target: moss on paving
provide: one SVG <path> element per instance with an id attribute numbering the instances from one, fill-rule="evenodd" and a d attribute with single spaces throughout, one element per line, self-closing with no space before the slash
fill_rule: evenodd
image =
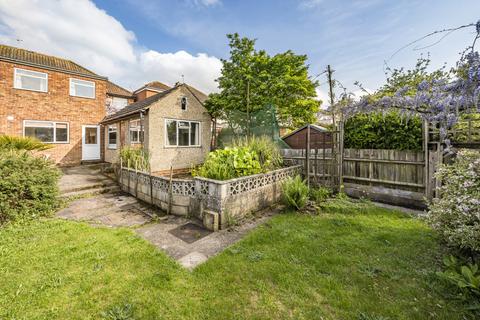
<path id="1" fill-rule="evenodd" d="M 366 204 L 355 204 L 345 200 L 336 200 L 324 205 L 319 215 L 302 215 L 291 212 L 277 216 L 251 233 L 246 238 L 191 272 L 186 271 L 171 259 L 128 229 L 97 228 L 82 223 L 51 219 L 20 225 L 11 225 L 0 229 L 0 319 L 100 319 L 108 311 L 110 316 L 123 314 L 127 319 L 178 319 L 462 319 L 462 306 L 444 301 L 443 294 L 444 289 L 433 274 L 439 268 L 442 252 L 431 230 L 420 221 L 400 213 Z"/>

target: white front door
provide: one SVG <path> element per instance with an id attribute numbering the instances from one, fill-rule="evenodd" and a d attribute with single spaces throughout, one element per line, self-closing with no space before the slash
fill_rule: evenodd
<path id="1" fill-rule="evenodd" d="M 82 125 L 82 160 L 100 160 L 100 126 L 92 125 Z"/>

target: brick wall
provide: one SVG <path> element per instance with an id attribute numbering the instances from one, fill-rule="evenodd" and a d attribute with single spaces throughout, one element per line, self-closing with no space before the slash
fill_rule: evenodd
<path id="1" fill-rule="evenodd" d="M 72 165 L 79 164 L 81 160 L 82 130 L 82 125 L 96 125 L 103 119 L 106 113 L 105 109 L 106 97 L 106 81 L 73 75 L 32 67 L 0 61 L 0 134 L 23 136 L 23 120 L 63 121 L 69 123 L 69 143 L 61 144 L 54 144 L 54 148 L 43 152 L 62 165 Z M 48 73 L 48 93 L 16 89 L 13 84 L 15 67 L 28 70 Z M 69 78 L 74 78 L 83 80 L 94 81 L 96 86 L 96 99 L 74 97 L 69 95 Z"/>

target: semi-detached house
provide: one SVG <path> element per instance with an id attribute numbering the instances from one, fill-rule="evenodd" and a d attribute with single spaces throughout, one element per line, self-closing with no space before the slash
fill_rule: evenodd
<path id="1" fill-rule="evenodd" d="M 202 162 L 209 149 L 210 141 L 210 123 L 211 119 L 203 105 L 206 96 L 197 90 L 187 85 L 179 85 L 172 88 L 158 81 L 148 83 L 133 93 L 109 81 L 107 77 L 99 75 L 69 60 L 10 46 L 0 45 L 0 135 L 27 136 L 35 137 L 55 147 L 42 152 L 60 165 L 77 165 L 83 162 L 96 161 L 115 161 L 118 157 L 118 152 L 121 147 L 134 144 L 153 152 L 153 158 L 158 160 L 151 166 L 158 170 L 164 170 L 173 165 L 176 169 L 186 168 Z M 181 137 L 184 132 L 190 136 L 188 143 L 182 142 Z M 149 117 L 152 105 L 157 121 L 152 123 L 153 116 Z M 163 137 L 168 134 L 170 139 L 178 139 L 175 143 Z M 149 128 L 146 137 L 142 134 L 145 127 Z M 152 128 L 162 128 L 161 132 L 155 133 Z M 144 119 L 148 119 L 149 123 L 143 123 Z M 184 129 L 188 121 L 189 128 Z M 152 139 L 156 134 L 159 139 Z M 167 133 L 165 124 L 169 125 Z M 170 160 L 164 159 L 164 154 Z"/>

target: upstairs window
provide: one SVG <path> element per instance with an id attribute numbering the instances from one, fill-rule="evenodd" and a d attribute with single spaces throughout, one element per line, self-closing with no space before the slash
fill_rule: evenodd
<path id="1" fill-rule="evenodd" d="M 69 124 L 65 122 L 42 121 L 24 120 L 24 136 L 33 137 L 38 139 L 43 142 L 48 143 L 69 143 Z"/>
<path id="2" fill-rule="evenodd" d="M 87 81 L 78 79 L 70 78 L 70 95 L 73 96 L 85 98 L 90 98 L 94 99 L 95 97 L 95 82 L 91 81 Z"/>
<path id="3" fill-rule="evenodd" d="M 187 97 L 182 97 L 181 100 L 181 110 L 186 111 L 187 109 Z"/>
<path id="4" fill-rule="evenodd" d="M 46 73 L 38 72 L 29 70 L 14 68 L 14 88 L 19 89 L 29 90 L 43 92 L 48 92 L 48 74 Z"/>
<path id="5" fill-rule="evenodd" d="M 140 143 L 144 141 L 144 132 L 142 124 L 141 126 L 141 122 L 138 118 L 137 120 L 131 120 L 129 123 L 129 131 L 130 143 Z"/>
<path id="6" fill-rule="evenodd" d="M 128 99 L 116 97 L 114 97 L 113 96 L 111 105 L 115 110 L 119 110 L 123 108 L 128 105 Z"/>
<path id="7" fill-rule="evenodd" d="M 171 120 L 166 120 L 166 146 L 176 146 L 185 147 L 200 146 L 200 123 L 195 121 Z"/>
<path id="8" fill-rule="evenodd" d="M 111 149 L 116 149 L 117 147 L 117 125 L 109 125 L 108 128 L 108 148 Z"/>

